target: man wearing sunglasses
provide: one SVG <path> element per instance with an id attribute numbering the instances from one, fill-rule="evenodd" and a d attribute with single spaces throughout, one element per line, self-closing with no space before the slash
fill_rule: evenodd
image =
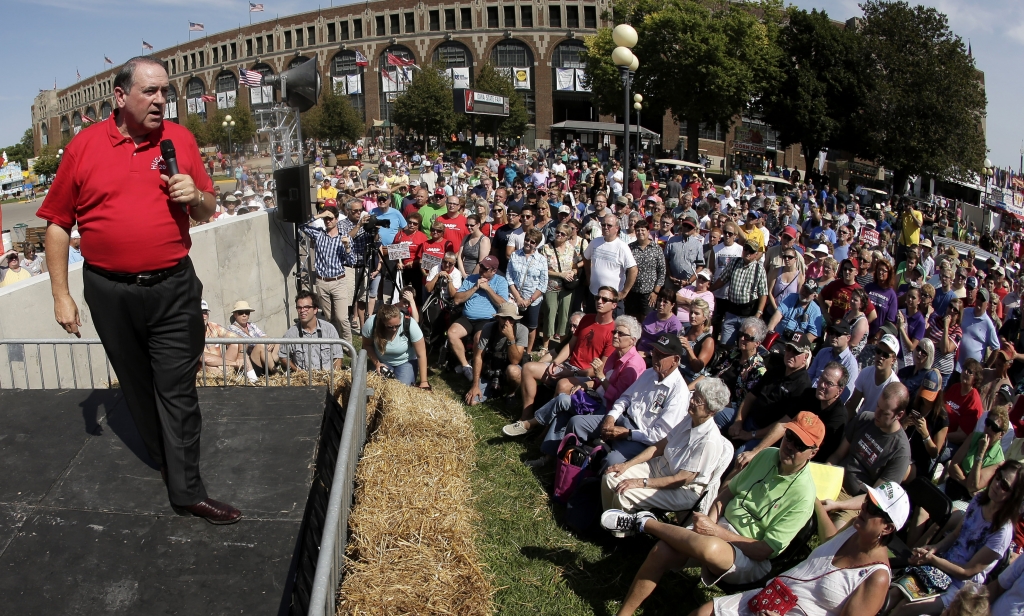
<path id="1" fill-rule="evenodd" d="M 895 367 L 900 347 L 897 338 L 891 334 L 886 333 L 882 335 L 875 347 L 875 357 L 873 365 L 867 366 L 860 372 L 856 380 L 853 394 L 847 403 L 850 419 L 855 416 L 859 406 L 861 411 L 874 411 L 882 393 L 889 384 L 900 382 Z"/>
<path id="2" fill-rule="evenodd" d="M 848 378 L 844 386 L 841 397 L 844 404 L 852 397 L 856 380 L 860 373 L 858 361 L 848 346 L 852 337 L 852 329 L 845 320 L 827 326 L 825 344 L 814 357 L 808 371 L 813 386 L 817 386 L 818 382 L 826 367 L 835 360 L 845 367 L 848 373 Z"/>
<path id="3" fill-rule="evenodd" d="M 772 566 L 769 559 L 781 553 L 813 515 L 816 489 L 807 463 L 816 455 L 825 435 L 825 427 L 813 413 L 801 412 L 787 426 L 779 449 L 769 448 L 761 452 L 721 490 L 706 515 L 694 511 L 692 529 L 660 522 L 649 512 L 630 514 L 613 508 L 603 513 L 600 524 L 607 530 L 629 533 L 643 532 L 660 539 L 639 570 L 620 609 L 620 613 L 633 614 L 656 587 L 662 576 L 670 570 L 682 568 L 691 558 L 700 564 L 702 582 L 708 586 L 724 581 L 730 584 L 749 584 L 767 575 Z"/>

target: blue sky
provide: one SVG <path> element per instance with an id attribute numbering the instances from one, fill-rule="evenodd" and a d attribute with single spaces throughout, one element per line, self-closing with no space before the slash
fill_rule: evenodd
<path id="1" fill-rule="evenodd" d="M 30 105 L 40 88 L 66 87 L 75 81 L 76 67 L 84 77 L 102 71 L 104 54 L 117 63 L 140 53 L 143 38 L 159 50 L 188 39 L 187 21 L 204 22 L 207 32 L 214 33 L 248 23 L 247 0 L 36 0 L 19 3 L 15 18 L 2 20 L 0 37 L 9 58 L 3 75 L 5 83 L 0 92 L 0 144 L 16 143 L 31 122 Z M 997 165 L 1019 167 L 1024 128 L 1020 110 L 1024 87 L 1014 64 L 1024 53 L 1024 3 L 1019 0 L 941 0 L 923 2 L 949 15 L 952 30 L 971 43 L 977 66 L 986 73 L 988 104 L 988 144 L 991 160 Z M 855 0 L 792 0 L 793 4 L 806 9 L 825 9 L 833 19 L 844 20 L 862 14 Z M 264 0 L 266 12 L 253 14 L 254 20 L 316 9 L 318 5 L 310 2 Z M 330 6 L 329 0 L 319 6 Z"/>

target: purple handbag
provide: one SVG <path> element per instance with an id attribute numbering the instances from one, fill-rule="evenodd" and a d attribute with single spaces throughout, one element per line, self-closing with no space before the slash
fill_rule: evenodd
<path id="1" fill-rule="evenodd" d="M 604 451 L 603 445 L 591 448 L 582 442 L 576 434 L 569 432 L 563 438 L 558 449 L 554 483 L 554 498 L 563 504 L 568 502 L 579 485 L 584 479 L 594 476 L 593 467 L 599 453 Z"/>
<path id="2" fill-rule="evenodd" d="M 572 393 L 570 397 L 572 408 L 577 415 L 586 415 L 593 414 L 601 408 L 595 392 L 594 396 L 588 394 L 586 389 L 581 387 Z"/>

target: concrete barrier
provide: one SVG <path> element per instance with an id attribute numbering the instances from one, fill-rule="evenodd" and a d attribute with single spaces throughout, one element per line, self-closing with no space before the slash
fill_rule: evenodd
<path id="1" fill-rule="evenodd" d="M 191 229 L 192 247 L 190 252 L 197 274 L 204 286 L 204 298 L 209 303 L 211 321 L 227 326 L 233 304 L 244 299 L 255 311 L 251 319 L 271 337 L 282 336 L 295 317 L 293 308 L 295 263 L 293 225 L 279 221 L 274 213 L 260 212 L 220 220 Z M 54 320 L 49 274 L 43 274 L 0 290 L 0 339 L 49 339 L 67 336 Z M 98 338 L 89 307 L 83 299 L 82 263 L 69 267 L 69 289 L 80 310 L 83 338 Z M 30 346 L 21 350 L 9 348 L 8 356 L 0 359 L 8 361 L 14 366 L 22 362 L 54 364 L 52 370 L 46 367 L 47 378 L 56 376 L 56 362 L 68 362 L 61 375 L 73 374 L 70 358 L 38 357 Z M 85 356 L 75 359 L 75 365 L 87 373 Z M 0 375 L 0 380 L 10 380 L 9 376 Z"/>

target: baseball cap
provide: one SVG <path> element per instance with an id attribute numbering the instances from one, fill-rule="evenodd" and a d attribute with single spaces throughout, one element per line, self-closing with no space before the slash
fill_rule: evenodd
<path id="1" fill-rule="evenodd" d="M 898 340 L 891 334 L 884 334 L 880 339 L 876 346 L 883 346 L 893 353 L 898 355 L 900 347 Z"/>
<path id="2" fill-rule="evenodd" d="M 711 274 L 709 270 L 705 268 L 698 272 L 697 272 L 696 276 L 707 280 L 711 280 Z"/>
<path id="3" fill-rule="evenodd" d="M 518 321 L 522 318 L 518 311 L 517 306 L 513 303 L 504 301 L 493 316 L 496 317 L 504 317 L 511 318 Z"/>
<path id="4" fill-rule="evenodd" d="M 522 207 L 518 205 L 513 204 L 507 206 L 507 212 L 511 214 L 515 214 L 520 215 L 522 214 Z"/>
<path id="5" fill-rule="evenodd" d="M 834 335 L 838 336 L 851 335 L 852 331 L 849 323 L 844 320 L 841 320 L 831 324 L 827 327 L 827 331 L 831 332 Z"/>
<path id="6" fill-rule="evenodd" d="M 803 289 L 807 290 L 810 293 L 818 293 L 820 290 L 820 288 L 815 280 L 809 279 L 803 284 Z"/>
<path id="7" fill-rule="evenodd" d="M 988 290 L 984 288 L 982 288 L 977 291 L 977 300 L 981 302 L 986 302 L 990 301 L 990 296 Z"/>
<path id="8" fill-rule="evenodd" d="M 940 375 L 936 370 L 932 369 L 927 371 L 924 379 L 918 391 L 923 399 L 930 401 L 934 401 L 937 397 L 938 393 L 942 390 L 942 383 Z"/>
<path id="9" fill-rule="evenodd" d="M 697 223 L 692 217 L 688 216 L 683 216 L 680 222 L 681 224 L 688 225 L 695 228 L 697 227 Z"/>
<path id="10" fill-rule="evenodd" d="M 654 350 L 656 350 L 666 355 L 672 355 L 683 356 L 685 352 L 677 335 L 669 334 L 662 334 L 655 342 L 652 346 Z"/>
<path id="11" fill-rule="evenodd" d="M 492 255 L 488 255 L 480 261 L 480 265 L 485 269 L 498 269 L 499 265 L 498 259 Z"/>
<path id="12" fill-rule="evenodd" d="M 209 306 L 206 300 L 201 300 L 201 310 L 203 311 L 207 311 L 209 310 Z"/>
<path id="13" fill-rule="evenodd" d="M 1009 384 L 1003 384 L 997 391 L 997 395 L 1001 395 L 1009 402 L 1013 402 L 1014 394 L 1013 390 Z"/>
<path id="14" fill-rule="evenodd" d="M 971 276 L 966 279 L 965 283 L 965 287 L 969 289 L 974 289 L 978 287 L 978 280 L 975 276 Z"/>
<path id="15" fill-rule="evenodd" d="M 784 425 L 785 429 L 791 431 L 798 436 L 805 445 L 814 446 L 820 446 L 824 439 L 825 435 L 825 426 L 819 417 L 813 413 L 808 411 L 801 411 L 789 422 Z"/>
<path id="16" fill-rule="evenodd" d="M 896 482 L 886 482 L 876 487 L 866 486 L 869 497 L 881 510 L 885 512 L 898 530 L 902 528 L 906 522 L 910 512 L 910 500 L 904 489 Z"/>
<path id="17" fill-rule="evenodd" d="M 558 208 L 558 213 L 560 214 L 564 213 L 567 214 L 571 214 L 571 210 L 570 206 L 566 205 L 563 205 Z"/>
<path id="18" fill-rule="evenodd" d="M 79 239 L 82 237 L 77 229 L 71 232 L 70 238 L 73 239 Z"/>
<path id="19" fill-rule="evenodd" d="M 751 251 L 752 253 L 756 253 L 761 251 L 760 246 L 757 241 L 753 239 L 748 239 L 744 244 L 744 248 Z"/>
<path id="20" fill-rule="evenodd" d="M 446 196 L 446 192 L 445 190 L 441 188 L 437 188 L 434 192 L 434 196 Z"/>
<path id="21" fill-rule="evenodd" d="M 791 237 L 795 239 L 798 235 L 798 231 L 795 227 L 790 225 L 785 227 L 782 232 L 782 235 Z"/>
<path id="22" fill-rule="evenodd" d="M 783 337 L 785 341 L 785 346 L 792 347 L 798 353 L 808 352 L 811 348 L 811 344 L 807 337 L 806 333 L 794 330 L 791 330 L 784 333 Z"/>
<path id="23" fill-rule="evenodd" d="M 660 188 L 660 184 L 657 182 L 652 182 L 649 187 L 652 188 L 656 189 Z"/>
<path id="24" fill-rule="evenodd" d="M 762 218 L 762 216 L 761 212 L 754 210 L 748 212 L 748 217 L 753 217 L 754 219 L 758 219 Z"/>

